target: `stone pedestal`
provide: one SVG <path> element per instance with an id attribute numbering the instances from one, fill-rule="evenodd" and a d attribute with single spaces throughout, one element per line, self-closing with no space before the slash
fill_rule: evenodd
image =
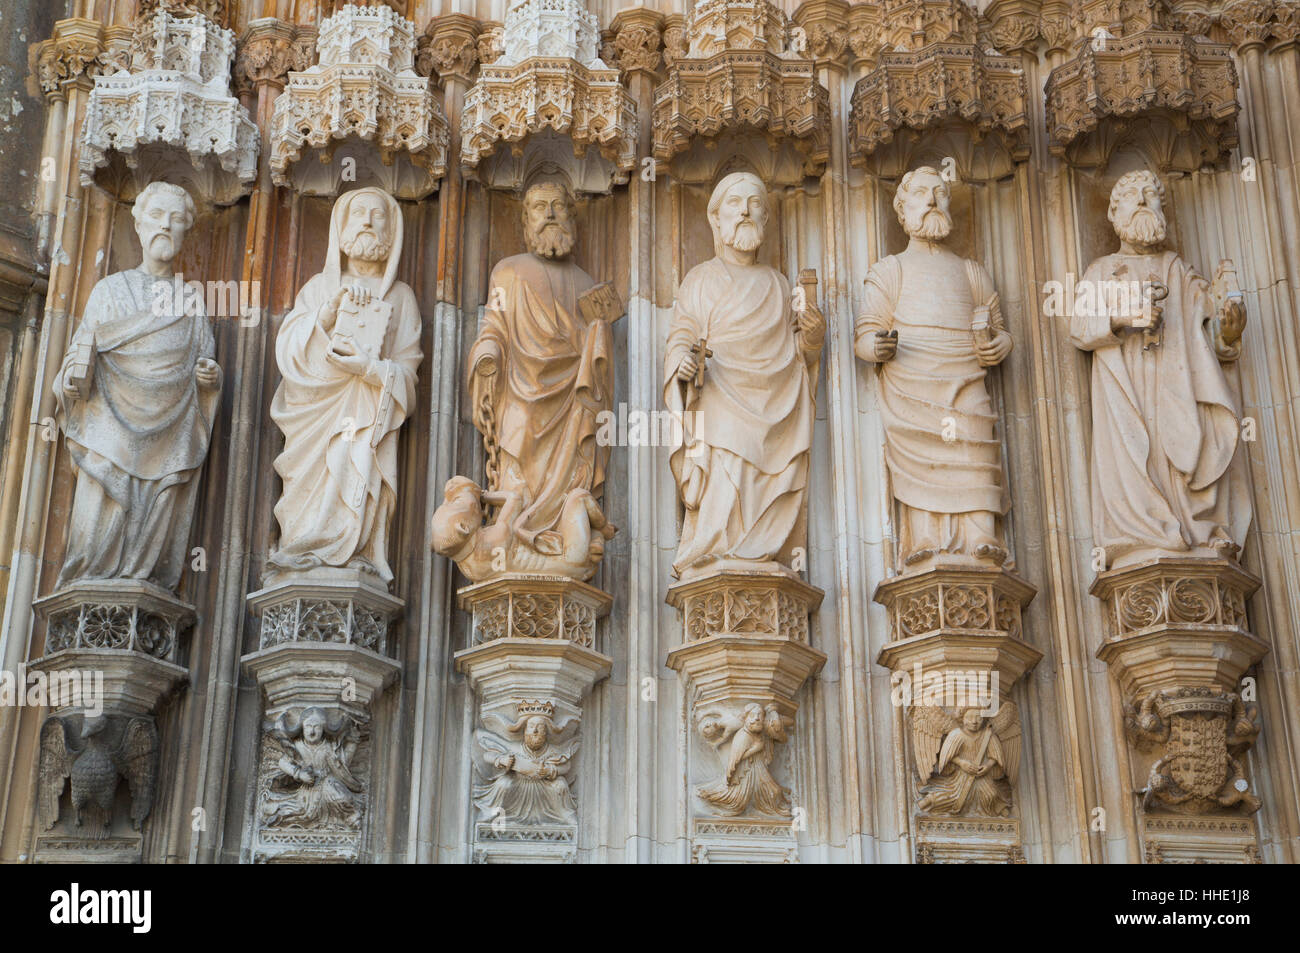
<path id="1" fill-rule="evenodd" d="M 690 698 L 691 721 L 696 730 L 689 733 L 687 781 L 691 789 L 691 845 L 696 862 L 730 860 L 785 862 L 797 859 L 795 832 L 805 819 L 796 799 L 780 779 L 789 775 L 779 764 L 779 745 L 787 740 L 799 705 L 795 697 L 806 680 L 820 671 L 827 657 L 809 644 L 809 615 L 819 607 L 824 593 L 782 566 L 765 570 L 721 570 L 670 587 L 666 601 L 682 612 L 685 643 L 671 652 L 666 663 L 684 678 Z"/>
<path id="2" fill-rule="evenodd" d="M 1019 713 L 1011 697 L 1014 684 L 1042 658 L 1041 653 L 1022 639 L 1022 613 L 1037 591 L 1031 584 L 1007 569 L 955 560 L 937 562 L 924 570 L 888 579 L 878 586 L 873 599 L 887 608 L 893 638 L 882 650 L 877 661 L 892 670 L 893 702 L 905 708 L 916 788 L 915 825 L 918 863 L 966 862 L 1003 863 L 1023 861 L 1015 797 L 1021 746 Z M 988 766 L 988 776 L 971 781 L 959 775 L 958 756 Z M 978 722 L 965 723 L 971 709 L 978 711 Z"/>
<path id="3" fill-rule="evenodd" d="M 259 649 L 242 657 L 243 670 L 257 681 L 264 697 L 264 721 L 258 760 L 257 799 L 252 819 L 251 858 L 254 862 L 357 862 L 365 847 L 367 803 L 371 793 L 371 707 L 376 698 L 399 677 L 400 664 L 386 655 L 388 626 L 404 605 L 370 576 L 350 570 L 319 569 L 299 574 L 282 574 L 266 587 L 247 596 L 251 611 L 261 619 Z M 321 729 L 318 738 L 312 729 L 313 721 Z"/>
<path id="4" fill-rule="evenodd" d="M 473 798 L 476 808 L 472 839 L 472 860 L 477 863 L 576 862 L 577 808 L 574 765 L 585 696 L 611 671 L 612 659 L 595 650 L 597 620 L 608 614 L 613 597 L 584 583 L 560 576 L 508 575 L 459 590 L 458 605 L 473 615 L 472 646 L 455 653 L 456 669 L 465 674 L 478 702 L 473 750 Z M 542 793 L 530 797 L 533 787 Z"/>
<path id="5" fill-rule="evenodd" d="M 187 679 L 187 670 L 175 662 L 180 636 L 194 623 L 194 608 L 148 582 L 127 579 L 78 582 L 32 604 L 46 624 L 46 653 L 26 666 L 19 688 L 35 680 L 43 681 L 50 714 L 41 727 L 37 834 L 34 860 L 43 863 L 137 863 L 141 858 L 144 824 L 152 810 L 158 771 L 158 731 L 154 713 L 161 702 Z"/>
<path id="6" fill-rule="evenodd" d="M 1247 630 L 1245 603 L 1261 582 L 1232 561 L 1201 557 L 1164 557 L 1099 574 L 1090 591 L 1105 602 L 1106 637 L 1096 656 L 1108 664 L 1120 688 L 1131 751 L 1130 762 L 1147 862 L 1249 862 L 1258 856 L 1253 823 L 1247 818 L 1261 806 L 1248 785 L 1246 754 L 1261 729 L 1253 692 L 1242 689 L 1241 678 L 1269 651 L 1266 644 Z"/>

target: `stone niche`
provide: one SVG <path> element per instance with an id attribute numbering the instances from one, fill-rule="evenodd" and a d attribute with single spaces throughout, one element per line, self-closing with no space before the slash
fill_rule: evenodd
<path id="1" fill-rule="evenodd" d="M 388 7 L 361 7 L 349 3 L 321 22 L 317 43 L 318 63 L 306 70 L 290 72 L 284 92 L 276 98 L 271 125 L 272 153 L 270 163 L 273 183 L 310 195 L 337 196 L 345 183 L 381 187 L 399 199 L 420 200 L 435 192 L 445 172 L 449 139 L 448 124 L 427 77 L 418 75 L 413 67 L 417 43 L 414 25 Z"/>
<path id="2" fill-rule="evenodd" d="M 150 181 L 161 180 L 185 186 L 200 200 L 218 205 L 234 203 L 250 191 L 256 177 L 260 139 L 255 125 L 230 90 L 230 73 L 235 50 L 234 34 L 201 14 L 178 16 L 163 7 L 136 21 L 129 48 L 119 55 L 117 71 L 95 77 L 83 127 L 79 172 L 84 185 L 97 183 L 128 202 Z"/>
<path id="3" fill-rule="evenodd" d="M 768 186 L 796 185 L 824 171 L 830 148 L 829 92 L 817 79 L 815 62 L 796 50 L 794 22 L 768 0 L 702 0 L 691 9 L 682 28 L 682 52 L 666 52 L 667 78 L 655 89 L 653 111 L 653 152 L 657 170 L 685 183 L 714 183 L 733 156 L 744 156 Z"/>
<path id="4" fill-rule="evenodd" d="M 461 161 L 463 173 L 491 188 L 521 191 L 539 169 L 562 172 L 575 193 L 608 194 L 616 184 L 625 183 L 635 164 L 639 128 L 634 101 L 620 81 L 618 69 L 609 67 L 598 55 L 599 29 L 596 18 L 576 0 L 525 0 L 509 8 L 502 31 L 489 39 L 500 55 L 480 67 L 478 80 L 468 91 L 461 117 Z"/>

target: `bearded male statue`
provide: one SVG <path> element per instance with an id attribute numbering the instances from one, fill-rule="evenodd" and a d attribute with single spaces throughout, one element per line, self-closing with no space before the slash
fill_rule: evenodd
<path id="1" fill-rule="evenodd" d="M 771 213 L 766 185 L 753 173 L 739 172 L 725 176 L 713 190 L 707 212 L 714 238 L 715 257 L 691 269 L 678 290 L 664 361 L 664 401 L 670 412 L 682 415 L 684 440 L 669 458 L 685 513 L 673 571 L 682 580 L 716 569 L 741 569 L 792 563 L 792 550 L 800 546 L 814 422 L 816 382 L 826 320 L 810 300 L 797 310 L 786 276 L 757 259 Z"/>
<path id="2" fill-rule="evenodd" d="M 452 558 L 476 581 L 498 572 L 546 572 L 585 580 L 595 573 L 604 546 L 573 559 L 564 558 L 573 534 L 567 531 L 566 505 L 575 489 L 581 492 L 596 535 L 608 538 L 615 532 L 597 508 L 603 492 L 609 448 L 597 442 L 597 417 L 613 405 L 612 323 L 622 315 L 622 305 L 608 283 L 598 283 L 570 258 L 575 242 L 573 196 L 561 182 L 542 181 L 531 186 L 525 194 L 522 214 L 528 252 L 503 259 L 493 268 L 483 325 L 468 358 L 468 386 L 474 426 L 482 433 L 487 454 L 484 502 L 514 501 L 498 513 L 488 535 L 510 537 L 513 543 L 499 542 L 503 561 L 488 570 L 471 560 L 478 515 L 467 524 L 455 516 L 451 483 L 447 502 L 435 516 L 435 549 Z M 445 530 L 452 522 L 460 526 L 454 533 Z"/>
<path id="3" fill-rule="evenodd" d="M 1007 506 L 995 414 L 986 383 L 986 369 L 1002 362 L 1013 349 L 991 278 L 979 261 L 961 258 L 943 245 L 952 228 L 948 183 L 934 168 L 920 167 L 904 175 L 894 198 L 894 209 L 910 240 L 904 252 L 879 261 L 868 273 L 862 312 L 855 323 L 855 354 L 864 361 L 879 364 L 880 404 L 885 433 L 885 456 L 897 508 L 899 556 L 907 571 L 920 571 L 940 557 L 1001 566 L 1008 555 L 1000 523 Z"/>
<path id="4" fill-rule="evenodd" d="M 398 431 L 415 404 L 422 323 L 415 295 L 396 275 L 402 245 L 403 223 L 397 201 L 379 188 L 362 188 L 339 197 L 333 209 L 325 269 L 302 287 L 276 338 L 276 359 L 282 378 L 272 401 L 271 416 L 285 436 L 285 448 L 273 464 L 283 481 L 283 494 L 273 510 L 280 526 L 280 544 L 267 561 L 272 570 L 291 571 L 327 567 L 352 567 L 388 583 L 394 578 L 387 559 L 388 528 L 396 502 Z"/>
<path id="5" fill-rule="evenodd" d="M 1104 549 L 1106 565 L 1112 569 L 1164 555 L 1237 558 L 1252 517 L 1240 445 L 1239 399 L 1225 376 L 1224 366 L 1238 359 L 1246 318 L 1239 292 L 1224 288 L 1219 295 L 1181 256 L 1165 247 L 1164 186 L 1154 173 L 1144 169 L 1123 175 L 1112 189 L 1108 216 L 1121 242 L 1119 251 L 1094 260 L 1083 276 L 1083 286 L 1100 289 L 1116 283 L 1140 283 L 1148 294 L 1145 308 L 1115 306 L 1121 295 L 1093 294 L 1096 306 L 1075 309 L 1070 326 L 1072 344 L 1093 353 L 1091 485 L 1094 545 Z"/>
<path id="6" fill-rule="evenodd" d="M 143 188 L 131 210 L 144 257 L 139 267 L 109 275 L 94 285 L 53 386 L 59 422 L 77 475 L 67 547 L 58 586 L 81 580 L 139 579 L 174 591 L 184 570 L 201 466 L 207 456 L 223 378 L 215 360 L 214 338 L 199 295 L 175 296 L 173 289 L 181 286 L 172 266 L 196 215 L 193 201 L 182 187 L 156 181 Z"/>

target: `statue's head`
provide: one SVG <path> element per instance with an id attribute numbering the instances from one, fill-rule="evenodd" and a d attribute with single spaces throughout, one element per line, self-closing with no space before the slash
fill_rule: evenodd
<path id="1" fill-rule="evenodd" d="M 523 741 L 527 750 L 535 752 L 540 750 L 547 744 L 550 726 L 550 720 L 546 715 L 536 714 L 527 718 L 523 734 Z"/>
<path id="2" fill-rule="evenodd" d="M 461 476 L 455 476 L 446 483 L 444 489 L 444 503 L 437 508 L 433 517 L 433 548 L 436 553 L 449 556 L 458 553 L 482 526 L 483 516 L 481 501 L 481 488 L 471 479 Z"/>
<path id="3" fill-rule="evenodd" d="M 967 708 L 962 715 L 962 724 L 965 729 L 970 732 L 975 732 L 979 730 L 983 721 L 983 716 L 980 710 L 975 708 Z"/>
<path id="4" fill-rule="evenodd" d="M 131 211 L 145 261 L 170 263 L 179 252 L 185 235 L 195 222 L 196 210 L 193 200 L 183 187 L 155 180 L 139 193 Z"/>
<path id="5" fill-rule="evenodd" d="M 713 231 L 715 254 L 720 254 L 723 246 L 745 253 L 756 252 L 764 240 L 766 225 L 771 215 L 767 190 L 761 179 L 749 172 L 737 172 L 725 176 L 714 189 L 708 204 L 708 219 Z"/>
<path id="6" fill-rule="evenodd" d="M 339 249 L 347 258 L 367 261 L 387 261 L 392 250 L 394 238 L 393 199 L 376 189 L 361 189 L 344 195 L 338 200 L 342 207 L 338 220 L 339 230 Z"/>
<path id="7" fill-rule="evenodd" d="M 928 166 L 921 166 L 904 175 L 895 194 L 893 206 L 899 220 L 909 237 L 932 241 L 939 241 L 949 236 L 953 224 L 949 209 L 951 193 L 948 183 L 938 171 Z"/>
<path id="8" fill-rule="evenodd" d="M 754 732 L 761 731 L 764 723 L 764 712 L 763 707 L 755 703 L 750 703 L 746 708 L 744 714 L 744 726 L 747 731 Z"/>
<path id="9" fill-rule="evenodd" d="M 527 246 L 533 254 L 543 258 L 557 260 L 566 258 L 571 252 L 575 243 L 575 234 L 573 221 L 574 201 L 569 189 L 559 181 L 542 181 L 529 187 L 524 197 L 522 214 Z"/>
<path id="10" fill-rule="evenodd" d="M 1145 169 L 1127 173 L 1120 178 L 1112 189 L 1107 217 L 1121 240 L 1137 247 L 1156 248 L 1165 241 L 1167 224 L 1163 211 L 1165 192 L 1164 185 L 1155 173 Z"/>
<path id="11" fill-rule="evenodd" d="M 327 716 L 321 708 L 312 707 L 305 712 L 302 721 L 302 732 L 304 740 L 313 745 L 319 743 L 323 737 L 327 722 Z"/>

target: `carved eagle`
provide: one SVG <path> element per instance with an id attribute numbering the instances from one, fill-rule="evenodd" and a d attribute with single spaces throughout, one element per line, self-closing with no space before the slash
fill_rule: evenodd
<path id="1" fill-rule="evenodd" d="M 125 718 L 100 715 L 83 717 L 80 732 L 74 728 L 75 717 L 51 715 L 42 726 L 39 765 L 39 791 L 38 816 L 43 829 L 50 830 L 60 818 L 60 801 L 69 778 L 76 827 L 82 827 L 84 811 L 96 814 L 100 825 L 94 836 L 107 837 L 112 817 L 112 806 L 120 777 L 127 780 L 131 796 L 130 818 L 133 829 L 140 830 L 151 809 L 155 781 L 158 738 L 152 719 L 142 716 Z"/>

